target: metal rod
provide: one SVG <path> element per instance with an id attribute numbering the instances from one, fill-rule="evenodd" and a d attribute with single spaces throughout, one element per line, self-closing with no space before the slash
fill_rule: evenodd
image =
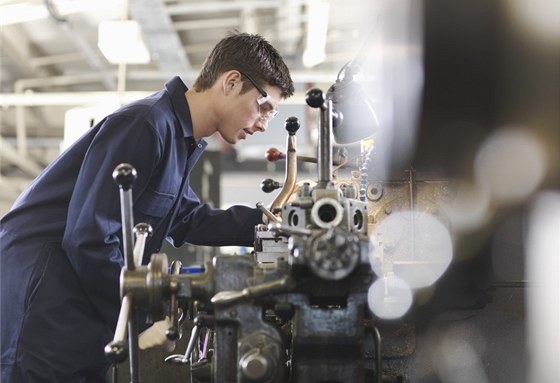
<path id="1" fill-rule="evenodd" d="M 381 336 L 379 330 L 375 327 L 373 327 L 376 347 L 376 369 L 377 367 L 376 376 L 376 383 L 382 383 L 382 363 L 381 342 Z"/>
<path id="2" fill-rule="evenodd" d="M 411 239 L 411 259 L 415 260 L 416 256 L 416 222 L 415 218 L 416 214 L 416 176 L 414 168 L 409 168 L 409 195 L 410 209 Z"/>
<path id="3" fill-rule="evenodd" d="M 135 271 L 134 258 L 134 252 L 133 248 L 134 244 L 133 231 L 133 219 L 132 196 L 131 187 L 137 176 L 136 171 L 130 164 L 122 163 L 117 166 L 113 172 L 113 177 L 119 186 L 120 190 L 122 228 L 123 242 L 123 249 L 125 265 L 126 269 L 130 271 Z"/>
<path id="4" fill-rule="evenodd" d="M 131 191 L 120 188 L 121 208 L 122 225 L 123 237 L 123 248 L 125 264 L 127 270 L 131 271 L 135 270 L 135 266 L 133 248 L 133 231 L 132 200 Z"/>
<path id="5" fill-rule="evenodd" d="M 375 347 L 375 362 L 376 366 L 375 377 L 375 383 L 382 383 L 382 364 L 381 341 L 381 336 L 379 330 L 371 322 L 368 327 L 370 328 L 373 334 Z"/>
<path id="6" fill-rule="evenodd" d="M 125 340 L 126 336 L 127 322 L 131 308 L 131 296 L 132 295 L 128 294 L 123 297 L 121 305 L 121 309 L 119 315 L 117 324 L 114 335 L 113 342 L 122 342 Z"/>
<path id="7" fill-rule="evenodd" d="M 265 216 L 272 222 L 280 223 L 281 221 L 281 219 L 273 214 L 260 202 L 259 201 L 256 205 L 257 208 L 262 211 Z"/>
<path id="8" fill-rule="evenodd" d="M 153 231 L 151 226 L 146 223 L 139 223 L 134 227 L 133 231 L 134 235 L 135 233 L 136 241 L 134 245 L 133 253 L 134 263 L 136 267 L 142 266 L 143 254 L 144 256 L 145 245 L 148 238 L 151 237 Z"/>
<path id="9" fill-rule="evenodd" d="M 118 363 L 117 365 L 116 363 L 112 365 L 112 383 L 118 383 Z"/>
<path id="10" fill-rule="evenodd" d="M 286 162 L 285 177 L 284 185 L 281 191 L 271 205 L 271 210 L 273 214 L 279 209 L 281 209 L 291 195 L 295 186 L 297 175 L 297 164 L 296 141 L 295 134 L 289 134 L 287 138 Z"/>
<path id="11" fill-rule="evenodd" d="M 191 356 L 193 351 L 196 344 L 201 327 L 201 326 L 195 323 L 191 331 L 191 335 L 183 358 L 185 361 L 188 360 L 192 362 L 191 360 Z"/>
<path id="12" fill-rule="evenodd" d="M 267 227 L 269 230 L 277 235 L 282 235 L 286 236 L 291 235 L 295 235 L 310 236 L 313 232 L 309 229 L 301 228 L 293 226 L 280 224 L 281 223 L 270 223 Z"/>
<path id="13" fill-rule="evenodd" d="M 320 123 L 318 129 L 319 136 L 317 161 L 318 165 L 318 186 L 325 187 L 328 183 L 332 181 L 332 156 L 333 158 L 332 149 L 331 137 L 332 129 L 332 100 L 327 99 L 324 103 L 324 107 L 321 107 L 320 112 Z"/>
<path id="14" fill-rule="evenodd" d="M 134 310 L 129 316 L 128 325 L 129 347 L 129 357 L 130 371 L 131 383 L 139 383 L 138 355 L 139 351 L 138 341 L 137 320 Z"/>
<path id="15" fill-rule="evenodd" d="M 132 306 L 131 295 L 126 295 L 123 299 L 113 340 L 105 348 L 105 356 L 115 365 L 122 362 L 126 359 L 126 354 L 127 350 L 126 345 L 126 337 L 127 323 Z"/>

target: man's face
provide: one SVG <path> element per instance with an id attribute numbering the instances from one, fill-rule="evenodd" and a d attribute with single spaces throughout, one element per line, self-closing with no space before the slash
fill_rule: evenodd
<path id="1" fill-rule="evenodd" d="M 264 132 L 268 126 L 269 118 L 273 116 L 281 99 L 281 88 L 274 86 L 266 86 L 261 89 L 266 93 L 267 97 L 263 97 L 262 93 L 254 87 L 245 93 L 241 94 L 242 83 L 238 83 L 238 90 L 234 93 L 234 97 L 225 110 L 228 114 L 223 117 L 219 131 L 224 140 L 230 144 L 234 144 L 257 132 Z"/>

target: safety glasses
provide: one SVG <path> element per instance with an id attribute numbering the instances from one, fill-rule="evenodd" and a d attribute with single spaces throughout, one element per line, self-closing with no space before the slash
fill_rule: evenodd
<path id="1" fill-rule="evenodd" d="M 278 114 L 278 110 L 272 109 L 268 111 L 264 111 L 261 107 L 261 105 L 265 104 L 270 98 L 266 91 L 263 89 L 248 75 L 246 73 L 240 72 L 243 76 L 245 76 L 257 90 L 261 95 L 257 98 L 257 103 L 259 108 L 259 112 L 261 116 L 261 119 L 265 121 L 265 122 L 269 122 Z"/>

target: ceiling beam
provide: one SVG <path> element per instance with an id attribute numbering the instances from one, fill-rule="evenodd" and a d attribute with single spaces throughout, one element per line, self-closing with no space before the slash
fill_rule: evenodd
<path id="1" fill-rule="evenodd" d="M 0 157 L 11 163 L 16 166 L 28 175 L 32 177 L 35 177 L 44 169 L 26 156 L 21 156 L 18 152 L 10 143 L 0 136 Z"/>
<path id="2" fill-rule="evenodd" d="M 191 69 L 191 64 L 182 46 L 182 44 L 176 30 L 173 25 L 171 18 L 164 4 L 159 0 L 137 0 L 129 2 L 129 9 L 131 18 L 139 22 L 142 28 L 144 39 L 154 61 L 161 71 L 169 76 L 178 73 L 183 73 Z"/>
<path id="3" fill-rule="evenodd" d="M 281 2 L 277 0 L 257 0 L 255 1 L 207 1 L 203 2 L 201 1 L 189 3 L 181 3 L 169 5 L 167 7 L 167 12 L 172 16 L 189 15 L 205 13 L 220 13 L 230 11 L 239 11 L 247 8 L 252 9 L 271 9 L 281 7 Z"/>

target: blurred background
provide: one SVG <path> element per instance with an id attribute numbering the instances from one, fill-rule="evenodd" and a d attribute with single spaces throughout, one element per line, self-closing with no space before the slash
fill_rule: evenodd
<path id="1" fill-rule="evenodd" d="M 244 1 L 103 0 L 94 2 L 83 0 L 2 0 L 0 16 L 1 36 L 1 65 L 0 78 L 2 154 L 0 184 L 3 190 L 0 205 L 0 211 L 4 213 L 25 185 L 66 146 L 98 120 L 121 105 L 159 90 L 168 79 L 178 74 L 188 86 L 192 84 L 205 58 L 216 43 L 229 32 L 235 30 L 263 35 L 280 51 L 290 68 L 297 90 L 295 96 L 288 100 L 280 110 L 281 114 L 270 127 L 268 134 L 254 136 L 252 142 L 241 144 L 237 149 L 239 162 L 257 159 L 262 162 L 267 145 L 284 145 L 283 119 L 296 114 L 302 121 L 307 117 L 303 93 L 312 86 L 327 88 L 335 81 L 339 70 L 356 55 L 372 31 L 379 3 L 366 1 L 357 2 L 349 7 L 346 1 L 271 0 Z M 302 129 L 300 141 L 305 151 L 310 132 Z M 213 142 L 210 149 L 227 152 L 220 142 Z"/>
<path id="2" fill-rule="evenodd" d="M 354 137 L 335 141 L 335 151 L 360 153 L 363 138 L 376 143 L 369 174 L 370 181 L 408 180 L 453 182 L 453 198 L 444 211 L 453 242 L 453 262 L 436 287 L 416 292 L 416 302 L 429 302 L 429 309 L 418 310 L 417 320 L 420 330 L 409 353 L 395 355 L 386 365 L 406 382 L 560 382 L 560 66 L 560 2 L 552 0 L 253 0 L 210 1 L 182 0 L 0 0 L 0 216 L 6 212 L 16 198 L 38 173 L 76 138 L 117 107 L 158 90 L 171 76 L 180 75 L 188 86 L 192 84 L 208 52 L 230 30 L 262 34 L 281 52 L 291 70 L 297 93 L 280 106 L 280 113 L 266 132 L 232 148 L 214 137 L 198 167 L 197 188 L 202 199 L 215 205 L 269 203 L 275 197 L 260 190 L 261 179 L 271 177 L 281 182 L 284 175 L 283 162 L 265 162 L 266 148 L 286 146 L 285 118 L 296 115 L 302 124 L 297 136 L 299 154 L 316 156 L 317 115 L 305 105 L 305 92 L 312 88 L 326 90 L 337 83 L 351 102 L 339 102 L 347 121 L 338 130 L 337 137 Z M 316 166 L 302 163 L 299 178 L 316 178 Z M 369 107 L 350 108 L 366 100 Z"/>

